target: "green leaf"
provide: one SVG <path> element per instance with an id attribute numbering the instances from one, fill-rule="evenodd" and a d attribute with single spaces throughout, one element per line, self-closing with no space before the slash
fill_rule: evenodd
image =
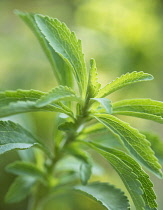
<path id="1" fill-rule="evenodd" d="M 124 100 L 117 102 L 113 103 L 113 114 L 117 114 L 124 115 L 133 116 L 137 117 L 152 120 L 161 123 L 163 123 L 163 102 L 153 100 L 149 99 L 130 99 L 128 100 Z"/>
<path id="2" fill-rule="evenodd" d="M 132 168 L 125 163 L 124 163 L 122 159 L 118 157 L 114 154 L 105 151 L 95 145 L 91 143 L 85 142 L 83 142 L 92 148 L 100 154 L 107 160 L 109 161 L 109 162 L 117 172 L 121 178 L 125 185 L 127 189 L 130 194 L 135 205 L 137 210 L 144 210 L 145 202 L 144 204 L 143 196 L 143 192 L 141 188 L 142 187 L 137 175 L 138 174 L 135 174 Z"/>
<path id="3" fill-rule="evenodd" d="M 22 175 L 32 177 L 39 180 L 44 183 L 46 183 L 46 180 L 45 173 L 38 168 L 37 168 L 35 164 L 29 162 L 19 161 L 15 161 L 15 162 L 8 165 L 7 164 L 6 171 L 17 175 Z"/>
<path id="4" fill-rule="evenodd" d="M 92 145 L 98 148 L 114 155 L 119 158 L 128 166 L 133 170 L 133 173 L 137 175 L 137 179 L 138 179 L 142 186 L 143 194 L 142 196 L 146 205 L 150 207 L 151 208 L 156 208 L 157 206 L 156 200 L 155 202 L 156 197 L 155 193 L 152 188 L 153 187 L 153 183 L 150 180 L 148 174 L 144 172 L 144 171 L 141 167 L 135 160 L 125 153 L 121 151 L 115 149 L 103 147 L 103 146 L 96 144 L 92 142 L 91 143 Z"/>
<path id="5" fill-rule="evenodd" d="M 102 108 L 104 108 L 104 112 L 109 114 L 113 113 L 112 112 L 112 105 L 110 100 L 106 98 L 91 98 L 91 101 L 96 101 L 101 104 L 102 107 L 97 106 L 99 107 L 97 107 L 95 106 L 97 108 L 98 112 L 103 112 L 101 109 Z M 94 107 L 94 104 L 92 108 L 91 106 L 91 110 L 95 108 Z"/>
<path id="6" fill-rule="evenodd" d="M 89 77 L 88 90 L 89 98 L 94 98 L 95 94 L 96 96 L 98 92 L 101 86 L 101 85 L 98 81 L 98 76 L 97 72 L 96 63 L 94 59 L 91 59 L 90 62 L 90 68 Z"/>
<path id="7" fill-rule="evenodd" d="M 30 193 L 35 183 L 35 179 L 30 177 L 24 177 L 26 176 L 21 177 L 21 176 L 15 179 L 15 180 L 10 187 L 5 197 L 5 201 L 8 203 L 14 203 L 19 202 L 27 197 Z"/>
<path id="8" fill-rule="evenodd" d="M 117 118 L 111 115 L 105 114 L 95 114 L 95 118 L 102 123 L 107 127 L 112 130 L 121 137 L 122 140 L 125 146 L 133 156 L 156 175 L 160 178 L 162 178 L 162 175 L 161 166 L 158 162 L 157 158 L 154 156 L 154 152 L 153 151 L 150 147 L 150 145 L 149 141 L 147 141 L 145 136 L 140 133 L 139 132 L 139 131 L 129 125 L 128 123 L 124 122 Z"/>
<path id="9" fill-rule="evenodd" d="M 45 39 L 45 37 L 41 32 L 36 23 L 34 16 L 34 15 L 35 14 L 22 12 L 17 10 L 15 13 L 27 24 L 34 33 L 38 40 L 48 59 L 49 60 L 52 67 L 55 75 L 59 83 L 60 84 L 65 85 L 71 87 L 73 86 L 73 81 L 71 69 L 61 56 L 56 53 L 54 49 L 50 46 L 49 42 Z"/>
<path id="10" fill-rule="evenodd" d="M 99 91 L 96 97 L 99 98 L 105 97 L 106 96 L 114 92 L 119 89 L 121 89 L 121 88 L 134 83 L 145 81 L 152 80 L 153 78 L 153 76 L 149 74 L 142 72 L 143 71 L 137 72 L 136 71 L 129 73 L 125 74 L 108 84 L 103 88 L 99 90 Z"/>
<path id="11" fill-rule="evenodd" d="M 27 149 L 35 145 L 39 147 L 39 143 L 35 137 L 33 137 L 31 133 L 26 130 L 18 124 L 15 123 L 10 121 L 0 121 L 0 154 L 2 154 L 11 150 L 16 149 Z"/>
<path id="12" fill-rule="evenodd" d="M 80 91 L 84 97 L 86 93 L 87 83 L 87 72 L 83 54 L 82 52 L 81 41 L 77 39 L 74 32 L 71 32 L 65 24 L 60 22 L 59 20 L 55 19 L 45 16 L 39 15 L 35 15 L 35 19 L 38 26 L 44 36 L 51 46 L 60 57 L 66 62 L 69 67 L 71 67 L 75 77 L 78 83 Z"/>
<path id="13" fill-rule="evenodd" d="M 41 97 L 37 102 L 37 104 L 36 102 L 37 107 L 41 107 L 49 104 L 53 102 L 61 101 L 62 100 L 66 101 L 69 100 L 69 101 L 74 100 L 78 101 L 81 99 L 76 96 L 75 91 L 74 91 L 70 88 L 66 86 L 59 86 L 53 89 L 49 92 Z"/>
<path id="14" fill-rule="evenodd" d="M 83 162 L 80 167 L 80 178 L 83 185 L 86 185 L 91 176 L 92 171 L 91 168 L 92 170 L 92 165 L 91 164 L 87 162 Z"/>
<path id="15" fill-rule="evenodd" d="M 142 133 L 146 136 L 147 140 L 151 143 L 151 147 L 155 153 L 156 156 L 161 163 L 163 163 L 163 142 L 159 137 L 159 136 L 152 133 L 146 132 L 140 132 Z"/>
<path id="16" fill-rule="evenodd" d="M 83 185 L 86 185 L 91 176 L 92 170 L 92 164 L 90 158 L 87 153 L 81 150 L 74 144 L 73 144 L 68 147 L 68 152 L 75 157 L 81 161 L 80 169 L 79 174 L 80 172 L 80 178 Z"/>
<path id="17" fill-rule="evenodd" d="M 73 115 L 71 111 L 66 108 L 66 106 L 61 103 L 57 103 L 52 105 L 48 105 L 40 108 L 38 107 L 36 107 L 36 102 L 39 98 L 45 94 L 45 93 L 40 91 L 34 90 L 17 90 L 15 91 L 8 91 L 0 92 L 0 117 L 5 117 L 11 115 L 28 112 L 46 111 L 51 112 L 59 112 L 64 113 L 72 117 Z"/>
<path id="18" fill-rule="evenodd" d="M 127 198 L 121 190 L 116 188 L 112 185 L 108 183 L 93 182 L 85 186 L 75 186 L 74 189 L 83 194 L 89 197 L 99 203 L 107 209 L 112 210 L 125 210 L 129 209 L 129 203 Z"/>

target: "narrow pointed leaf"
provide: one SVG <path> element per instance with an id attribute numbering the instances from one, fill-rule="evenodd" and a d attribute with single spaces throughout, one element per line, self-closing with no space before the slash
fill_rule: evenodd
<path id="1" fill-rule="evenodd" d="M 45 37 L 41 32 L 36 23 L 34 16 L 34 14 L 30 13 L 23 12 L 19 11 L 16 11 L 16 13 L 30 28 L 34 33 L 38 40 L 48 59 L 49 60 L 52 67 L 55 75 L 59 83 L 59 84 L 64 85 L 71 87 L 73 86 L 73 81 L 71 69 L 67 63 L 65 62 L 63 58 L 56 53 L 54 49 L 50 46 L 49 42 L 45 39 Z"/>
<path id="2" fill-rule="evenodd" d="M 10 121 L 0 121 L 0 154 L 2 154 L 11 150 L 16 149 L 27 149 L 35 145 L 39 145 L 39 143 L 35 137 L 33 137 L 31 133 L 26 130 L 18 124 L 15 123 Z"/>
<path id="3" fill-rule="evenodd" d="M 125 164 L 131 168 L 132 168 L 134 174 L 135 173 L 137 175 L 137 179 L 138 179 L 142 186 L 143 194 L 142 196 L 146 205 L 150 207 L 151 208 L 155 208 L 157 207 L 155 191 L 154 193 L 153 188 L 153 184 L 149 178 L 148 174 L 146 173 L 145 172 L 139 164 L 130 156 L 123 152 L 115 149 L 103 147 L 103 146 L 96 144 L 92 142 L 90 143 L 92 144 L 98 148 L 105 151 L 106 152 L 110 153 L 121 159 Z"/>
<path id="4" fill-rule="evenodd" d="M 99 148 L 94 144 L 86 142 L 83 142 L 92 148 L 100 154 L 107 160 L 109 161 L 109 162 L 117 172 L 121 178 L 125 185 L 127 189 L 130 194 L 135 205 L 137 210 L 144 210 L 145 204 L 143 197 L 142 185 L 138 179 L 138 178 L 137 174 L 135 174 L 132 168 L 124 162 L 123 161 L 123 160 L 114 154 L 112 153 L 107 152 L 104 150 L 100 148 Z"/>
<path id="5" fill-rule="evenodd" d="M 39 15 L 35 15 L 35 19 L 38 26 L 44 36 L 51 46 L 60 57 L 62 57 L 69 67 L 71 67 L 75 77 L 78 83 L 81 93 L 85 95 L 86 91 L 87 81 L 87 74 L 86 67 L 84 59 L 84 56 L 82 52 L 81 41 L 77 39 L 75 33 L 71 32 L 65 24 L 60 22 L 59 20 L 55 19 L 45 16 Z"/>
<path id="6" fill-rule="evenodd" d="M 130 99 L 128 100 L 124 100 L 117 102 L 113 103 L 113 114 L 117 114 L 124 115 L 133 116 L 146 119 L 152 120 L 163 124 L 163 102 L 149 99 Z"/>
<path id="7" fill-rule="evenodd" d="M 160 178 L 162 178 L 162 175 L 161 166 L 158 162 L 157 158 L 154 156 L 154 152 L 153 151 L 150 147 L 150 145 L 149 141 L 147 141 L 145 136 L 138 132 L 138 130 L 130 126 L 128 123 L 124 122 L 117 118 L 111 115 L 105 114 L 96 114 L 95 116 L 97 120 L 104 124 L 107 127 L 112 130 L 121 137 L 121 139 L 123 142 L 125 146 L 134 157 L 138 160 L 152 172 Z"/>
<path id="8" fill-rule="evenodd" d="M 163 142 L 159 137 L 159 136 L 152 133 L 146 132 L 142 132 L 146 137 L 149 142 L 151 143 L 151 147 L 155 153 L 155 154 L 159 161 L 163 164 Z"/>
<path id="9" fill-rule="evenodd" d="M 26 177 L 22 176 L 24 177 L 19 176 L 21 177 L 16 178 L 14 182 L 11 185 L 5 197 L 5 201 L 8 203 L 14 203 L 19 202 L 27 197 L 30 193 L 35 183 L 35 179 L 30 177 Z"/>
<path id="10" fill-rule="evenodd" d="M 79 99 L 76 95 L 74 91 L 70 88 L 66 86 L 60 86 L 58 87 L 57 87 L 53 89 L 49 92 L 41 97 L 37 102 L 37 107 L 41 107 L 49 104 L 53 102 L 61 101 L 62 100 L 66 101 L 67 100 L 72 101 L 70 100 L 75 100 L 79 101 Z"/>
<path id="11" fill-rule="evenodd" d="M 22 175 L 32 177 L 41 181 L 42 181 L 44 184 L 46 180 L 45 173 L 38 168 L 33 163 L 21 161 L 17 161 L 12 163 L 8 165 L 7 164 L 6 171 L 17 175 Z"/>
<path id="12" fill-rule="evenodd" d="M 71 110 L 65 109 L 66 106 L 62 106 L 62 103 L 58 104 L 54 104 L 45 106 L 40 108 L 41 107 L 36 107 L 36 102 L 39 98 L 45 94 L 45 93 L 40 91 L 34 90 L 17 90 L 15 91 L 8 91 L 0 92 L 0 117 L 4 117 L 16 114 L 28 112 L 46 111 L 51 112 L 59 112 L 64 113 L 68 115 L 72 116 L 72 114 Z"/>
<path id="13" fill-rule="evenodd" d="M 74 189 L 80 193 L 81 193 L 91 198 L 102 205 L 103 206 L 107 209 L 110 210 L 125 210 L 129 209 L 129 203 L 127 198 L 121 190 L 116 188 L 112 185 L 108 183 L 93 182 L 85 186 L 75 186 Z"/>
<path id="14" fill-rule="evenodd" d="M 99 90 L 99 91 L 96 97 L 99 98 L 104 97 L 116 91 L 121 88 L 134 83 L 145 81 L 152 80 L 153 78 L 153 76 L 147 73 L 141 72 L 143 71 L 137 72 L 136 71 L 129 73 L 125 74 L 108 84 L 103 88 Z"/>
<path id="15" fill-rule="evenodd" d="M 90 62 L 90 71 L 89 75 L 88 92 L 90 98 L 94 98 L 95 94 L 96 96 L 98 92 L 101 86 L 101 85 L 98 81 L 98 76 L 97 72 L 96 63 L 94 59 L 91 59 Z"/>

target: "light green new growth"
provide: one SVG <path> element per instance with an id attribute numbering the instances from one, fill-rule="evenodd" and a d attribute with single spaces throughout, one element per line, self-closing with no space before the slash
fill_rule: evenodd
<path id="1" fill-rule="evenodd" d="M 91 59 L 90 61 L 90 65 L 89 80 L 88 87 L 88 91 L 87 95 L 88 94 L 90 98 L 94 98 L 97 94 L 101 86 L 101 85 L 98 81 L 98 75 L 96 65 L 96 63 L 94 59 Z"/>
<path id="2" fill-rule="evenodd" d="M 50 45 L 48 41 L 46 40 L 44 35 L 41 32 L 36 23 L 35 19 L 34 14 L 30 13 L 26 13 L 16 10 L 15 13 L 20 16 L 27 25 L 29 26 L 36 36 L 49 61 L 53 69 L 53 71 L 59 83 L 59 84 L 64 85 L 71 87 L 73 87 L 73 79 L 71 69 L 69 66 L 60 55 L 58 55 Z"/>
<path id="3" fill-rule="evenodd" d="M 25 198 L 30 194 L 33 200 L 32 205 L 28 208 L 35 209 L 45 208 L 43 206 L 59 192 L 74 191 L 85 195 L 98 202 L 104 209 L 113 210 L 126 210 L 130 209 L 128 198 L 124 194 L 121 190 L 108 183 L 90 182 L 91 179 L 99 178 L 99 175 L 95 172 L 98 168 L 91 158 L 92 149 L 106 159 L 118 173 L 130 195 L 137 210 L 156 210 L 157 206 L 156 200 L 156 196 L 153 190 L 153 185 L 149 178 L 137 161 L 138 161 L 157 176 L 162 179 L 161 166 L 154 154 L 153 149 L 160 160 L 163 160 L 162 150 L 163 152 L 162 144 L 159 139 L 146 133 L 144 135 L 136 129 L 113 115 L 128 115 L 151 120 L 159 123 L 163 123 L 163 102 L 146 99 L 130 99 L 112 103 L 110 99 L 104 97 L 119 89 L 134 83 L 152 80 L 153 76 L 143 72 L 133 72 L 123 75 L 100 89 L 101 85 L 98 81 L 96 63 L 94 59 L 90 59 L 90 68 L 88 73 L 87 70 L 81 45 L 81 41 L 77 39 L 75 34 L 63 23 L 58 20 L 43 15 L 27 13 L 15 11 L 33 31 L 40 43 L 51 64 L 59 85 L 48 92 L 43 92 L 35 90 L 24 90 L 6 91 L 0 92 L 0 117 L 4 117 L 21 113 L 42 111 L 47 112 L 58 112 L 61 114 L 55 116 L 54 136 L 48 146 L 46 139 L 42 143 L 28 131 L 16 123 L 9 121 L 0 121 L 0 154 L 13 150 L 22 150 L 32 148 L 32 150 L 26 150 L 28 159 L 9 164 L 6 168 L 8 172 L 19 175 L 10 187 L 6 195 L 5 200 L 10 203 L 17 202 Z M 73 90 L 75 86 L 79 87 L 77 91 Z"/>
<path id="4" fill-rule="evenodd" d="M 53 102 L 61 101 L 65 100 L 63 101 L 70 101 L 74 100 L 76 101 L 80 101 L 80 98 L 76 96 L 75 90 L 74 92 L 71 88 L 70 88 L 66 86 L 60 86 L 58 87 L 57 87 L 53 89 L 49 92 L 41 97 L 37 102 L 36 105 L 38 107 L 42 107 L 47 105 Z"/>
<path id="5" fill-rule="evenodd" d="M 81 92 L 83 97 L 84 97 L 86 93 L 87 83 L 87 74 L 86 67 L 83 54 L 82 51 L 81 41 L 77 39 L 75 33 L 70 31 L 66 25 L 58 20 L 45 16 L 39 15 L 35 15 L 35 19 L 38 26 L 41 31 L 41 32 L 54 50 L 71 68 L 78 83 L 80 91 Z M 62 75 L 63 77 L 66 75 Z"/>
<path id="6" fill-rule="evenodd" d="M 152 80 L 153 78 L 153 76 L 149 74 L 142 72 L 143 71 L 137 72 L 136 71 L 129 73 L 125 74 L 108 84 L 103 88 L 99 90 L 98 94 L 95 96 L 98 98 L 104 97 L 116 91 L 121 88 L 134 83 L 145 81 Z"/>

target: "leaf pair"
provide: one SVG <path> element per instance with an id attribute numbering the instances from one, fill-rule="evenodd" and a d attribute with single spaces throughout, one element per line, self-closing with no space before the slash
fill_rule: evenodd
<path id="1" fill-rule="evenodd" d="M 79 86 L 80 92 L 84 98 L 86 92 L 87 82 L 87 74 L 86 67 L 84 59 L 84 56 L 82 52 L 81 41 L 77 39 L 74 33 L 69 30 L 67 26 L 56 19 L 53 19 L 49 17 L 36 14 L 32 14 L 20 12 L 21 11 L 15 11 L 29 26 L 32 29 L 39 41 L 52 66 L 59 83 L 62 85 L 65 85 L 71 87 L 73 86 L 73 74 Z"/>
<path id="2" fill-rule="evenodd" d="M 153 186 L 152 182 L 150 180 L 148 175 L 144 172 L 139 164 L 133 159 L 130 156 L 123 152 L 118 150 L 101 146 L 92 142 L 85 142 L 85 143 L 96 151 L 109 161 L 109 162 L 117 172 L 121 178 L 129 192 L 137 209 L 142 210 L 146 207 L 145 206 L 151 209 L 156 208 L 157 206 L 155 199 L 156 199 L 156 196 L 152 188 Z"/>

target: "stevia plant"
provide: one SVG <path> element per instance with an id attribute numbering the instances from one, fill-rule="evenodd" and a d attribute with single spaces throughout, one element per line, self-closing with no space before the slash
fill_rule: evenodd
<path id="1" fill-rule="evenodd" d="M 0 117 L 4 117 L 20 113 L 44 111 L 45 112 L 58 112 L 56 119 L 58 126 L 58 130 L 54 137 L 53 148 L 49 149 L 48 145 L 42 142 L 36 137 L 20 125 L 10 121 L 0 121 L 0 154 L 13 150 L 23 150 L 31 148 L 34 156 L 41 155 L 43 160 L 41 165 L 36 162 L 17 161 L 10 164 L 5 168 L 9 172 L 18 175 L 18 176 L 10 187 L 5 198 L 8 203 L 18 202 L 25 198 L 29 195 L 35 198 L 30 209 L 41 209 L 48 197 L 57 194 L 60 190 L 75 191 L 89 197 L 102 205 L 104 209 L 119 210 L 123 210 L 130 209 L 129 201 L 126 195 L 119 189 L 109 183 L 93 182 L 89 182 L 92 172 L 93 162 L 90 156 L 90 151 L 97 153 L 107 160 L 119 175 L 130 195 L 137 210 L 150 209 L 157 209 L 156 196 L 153 190 L 153 185 L 148 174 L 143 170 L 142 166 L 160 178 L 162 178 L 161 166 L 155 156 L 154 151 L 159 159 L 162 160 L 162 144 L 157 137 L 146 132 L 142 133 L 116 116 L 123 115 L 132 116 L 154 121 L 163 124 L 163 102 L 143 98 L 124 100 L 113 102 L 106 97 L 112 93 L 126 86 L 135 83 L 152 80 L 153 76 L 147 73 L 134 71 L 123 75 L 102 88 L 98 80 L 96 64 L 94 59 L 90 59 L 90 69 L 87 70 L 82 50 L 81 41 L 77 39 L 75 33 L 70 31 L 66 25 L 58 20 L 43 15 L 27 13 L 15 11 L 33 31 L 41 45 L 50 62 L 59 85 L 48 92 L 43 92 L 36 90 L 21 90 L 0 92 Z M 97 141 L 97 136 L 101 139 L 106 138 L 107 134 L 115 134 L 119 142 L 118 146 L 112 143 L 111 139 L 107 138 L 107 144 L 103 144 L 102 141 Z M 78 161 L 78 167 L 72 169 L 69 165 L 71 162 L 70 156 Z M 57 166 L 62 162 L 62 167 Z"/>

